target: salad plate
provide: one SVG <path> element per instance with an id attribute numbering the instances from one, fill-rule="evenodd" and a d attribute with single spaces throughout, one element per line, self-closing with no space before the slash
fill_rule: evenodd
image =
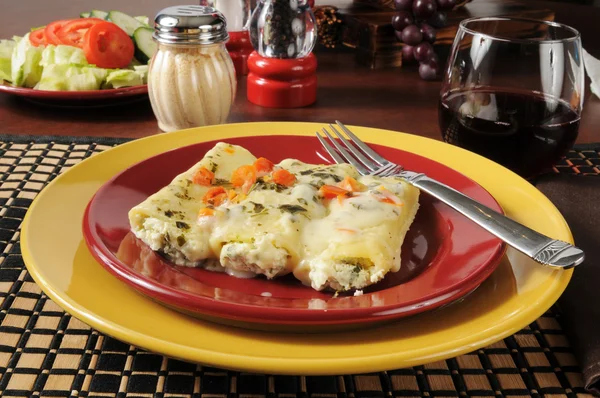
<path id="1" fill-rule="evenodd" d="M 457 356 L 484 347 L 516 332 L 542 315 L 562 294 L 574 271 L 545 268 L 509 248 L 494 271 L 477 289 L 460 301 L 447 306 L 383 324 L 342 332 L 286 333 L 276 330 L 253 330 L 225 325 L 189 316 L 148 298 L 117 279 L 98 262 L 88 248 L 83 235 L 82 225 L 87 205 L 101 187 L 120 173 L 145 160 L 170 150 L 217 140 L 226 141 L 238 138 L 262 136 L 266 143 L 270 136 L 311 137 L 323 125 L 312 123 L 284 123 L 277 122 L 221 125 L 158 135 L 127 143 L 93 156 L 58 176 L 33 202 L 24 220 L 21 235 L 22 254 L 29 272 L 46 294 L 69 313 L 102 332 L 139 347 L 175 358 L 223 368 L 262 373 L 316 375 L 372 372 L 413 366 Z M 559 212 L 545 196 L 529 183 L 505 168 L 480 156 L 450 145 L 426 138 L 391 131 L 349 126 L 366 143 L 414 154 L 442 164 L 472 179 L 491 195 L 509 217 L 554 238 L 572 242 L 570 230 Z M 57 234 L 47 225 L 61 225 L 61 233 Z"/>
<path id="2" fill-rule="evenodd" d="M 0 84 L 0 92 L 14 95 L 38 102 L 41 101 L 56 104 L 56 101 L 67 104 L 84 106 L 91 103 L 111 101 L 123 99 L 134 100 L 132 99 L 147 97 L 148 91 L 147 85 L 136 86 L 111 89 L 97 90 L 75 91 L 60 91 L 40 90 L 29 88 L 17 87 L 5 82 Z"/>
<path id="3" fill-rule="evenodd" d="M 44 26 L 33 28 L 22 36 L 0 39 L 0 91 L 24 98 L 30 101 L 55 106 L 83 106 L 120 104 L 147 97 L 147 82 L 148 62 L 156 49 L 151 37 L 153 30 L 148 23 L 148 18 L 143 16 L 133 17 L 118 11 L 95 11 L 80 14 L 77 18 L 50 21 Z"/>
<path id="4" fill-rule="evenodd" d="M 388 274 L 384 280 L 365 289 L 362 295 L 343 294 L 334 296 L 332 292 L 319 292 L 303 285 L 291 276 L 269 280 L 263 277 L 243 279 L 198 268 L 173 266 L 130 233 L 128 214 L 129 210 L 170 182 L 173 178 L 193 165 L 218 142 L 209 141 L 172 150 L 149 158 L 119 173 L 102 187 L 90 202 L 85 212 L 83 226 L 85 239 L 94 257 L 114 275 L 142 293 L 173 308 L 202 317 L 240 326 L 264 329 L 276 325 L 305 326 L 303 330 L 314 331 L 317 326 L 370 324 L 396 319 L 436 308 L 454 301 L 472 291 L 494 271 L 506 249 L 502 242 L 436 199 L 422 195 L 417 216 L 403 244 L 401 271 Z M 314 164 L 323 163 L 326 155 L 316 138 L 277 135 L 226 139 L 227 143 L 241 146 L 276 163 L 288 157 Z M 496 210 L 501 211 L 500 205 L 478 184 L 457 172 L 432 160 L 401 150 L 375 145 L 376 151 L 389 159 L 400 161 L 412 170 L 426 173 Z"/>

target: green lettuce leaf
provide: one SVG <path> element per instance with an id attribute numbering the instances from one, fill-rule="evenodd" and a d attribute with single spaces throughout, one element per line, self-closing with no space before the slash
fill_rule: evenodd
<path id="1" fill-rule="evenodd" d="M 42 67 L 45 67 L 52 64 L 82 65 L 89 65 L 82 49 L 73 46 L 61 45 L 56 46 L 52 45 L 49 45 L 43 50 L 41 63 Z"/>
<path id="2" fill-rule="evenodd" d="M 100 89 L 103 82 L 108 74 L 108 70 L 89 66 L 83 66 L 76 64 L 50 64 L 44 68 L 41 79 L 35 89 L 44 90 L 79 91 L 96 90 Z"/>
<path id="3" fill-rule="evenodd" d="M 17 86 L 24 87 L 34 87 L 40 80 L 43 68 L 40 64 L 43 48 L 41 47 L 34 47 L 29 40 L 29 32 L 17 44 L 13 51 L 11 62 L 11 71 L 12 83 Z"/>
<path id="4" fill-rule="evenodd" d="M 143 84 L 147 84 L 147 79 L 148 75 L 149 65 L 141 65 L 137 66 L 134 66 L 134 70 L 142 77 L 142 80 Z"/>
<path id="5" fill-rule="evenodd" d="M 121 70 L 115 70 L 109 73 L 104 84 L 104 88 L 117 88 L 135 86 L 144 84 L 142 75 L 135 70 L 123 69 Z"/>
<path id="6" fill-rule="evenodd" d="M 12 40 L 0 40 L 0 80 L 12 81 L 11 67 L 13 50 L 16 46 L 16 42 Z"/>

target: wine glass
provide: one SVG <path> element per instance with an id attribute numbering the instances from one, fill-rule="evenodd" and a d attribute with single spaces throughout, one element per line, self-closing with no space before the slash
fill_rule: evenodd
<path id="1" fill-rule="evenodd" d="M 549 170 L 574 144 L 578 134 L 584 94 L 584 74 L 580 33 L 571 27 L 553 22 L 514 18 L 490 17 L 468 19 L 461 22 L 450 54 L 443 80 L 439 104 L 439 124 L 444 141 L 480 154 L 508 168 L 526 178 L 532 178 Z"/>

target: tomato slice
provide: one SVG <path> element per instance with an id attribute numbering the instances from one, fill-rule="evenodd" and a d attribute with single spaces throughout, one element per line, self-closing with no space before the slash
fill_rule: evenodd
<path id="1" fill-rule="evenodd" d="M 30 41 L 32 45 L 36 47 L 41 46 L 45 46 L 46 42 L 44 34 L 44 28 L 40 28 L 35 30 L 30 33 L 29 38 Z"/>
<path id="2" fill-rule="evenodd" d="M 72 20 L 58 20 L 49 24 L 45 27 L 44 32 L 45 40 L 47 44 L 58 45 L 63 44 L 60 40 L 57 35 L 57 33 L 63 26 Z"/>
<path id="3" fill-rule="evenodd" d="M 123 68 L 129 66 L 134 54 L 134 43 L 124 30 L 115 24 L 107 21 L 104 21 L 92 26 L 86 33 L 83 42 L 83 49 L 88 62 L 102 68 Z"/>
<path id="4" fill-rule="evenodd" d="M 105 22 L 104 20 L 97 18 L 82 18 L 76 19 L 70 21 L 60 28 L 60 29 L 56 34 L 61 42 L 61 44 L 74 46 L 76 47 L 83 48 L 83 38 L 87 31 L 93 26 L 101 22 Z"/>

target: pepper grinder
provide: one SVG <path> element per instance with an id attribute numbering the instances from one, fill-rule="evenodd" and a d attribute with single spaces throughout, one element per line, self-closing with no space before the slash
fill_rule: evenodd
<path id="1" fill-rule="evenodd" d="M 318 62 L 312 52 L 317 40 L 316 20 L 307 0 L 260 0 L 252 15 L 249 28 L 251 43 L 254 49 L 248 59 L 247 97 L 250 102 L 260 106 L 274 108 L 293 108 L 307 106 L 316 101 L 317 83 L 316 71 Z"/>
<path id="2" fill-rule="evenodd" d="M 251 15 L 257 0 L 200 0 L 200 5 L 216 8 L 225 16 L 227 23 L 228 31 L 230 39 L 225 45 L 233 62 L 237 76 L 248 75 L 247 61 L 250 54 L 254 49 L 250 42 L 248 29 Z"/>

